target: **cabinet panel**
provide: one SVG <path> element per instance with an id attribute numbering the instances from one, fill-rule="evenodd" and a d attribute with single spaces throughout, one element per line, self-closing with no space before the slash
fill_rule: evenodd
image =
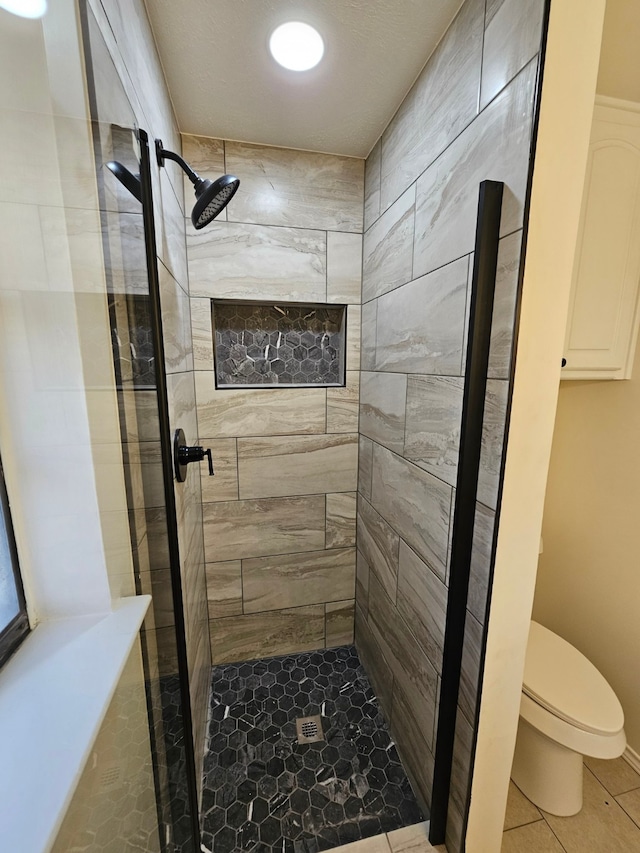
<path id="1" fill-rule="evenodd" d="M 640 105 L 599 98 L 595 108 L 574 267 L 574 274 L 564 355 L 568 363 L 562 372 L 562 379 L 629 378 L 638 330 L 638 290 L 640 282 Z"/>

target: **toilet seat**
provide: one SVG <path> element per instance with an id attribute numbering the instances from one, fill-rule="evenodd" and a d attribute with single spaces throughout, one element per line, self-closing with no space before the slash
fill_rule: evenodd
<path id="1" fill-rule="evenodd" d="M 622 732 L 624 724 L 623 710 L 617 697 L 607 681 L 590 661 L 573 646 L 551 631 L 532 620 L 528 643 L 522 692 L 535 704 L 571 726 L 590 734 L 612 737 Z"/>

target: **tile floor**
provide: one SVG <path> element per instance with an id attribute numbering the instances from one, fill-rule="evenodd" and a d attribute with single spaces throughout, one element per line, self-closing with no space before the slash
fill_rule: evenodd
<path id="1" fill-rule="evenodd" d="M 424 818 L 416 801 L 372 689 L 353 646 L 216 667 L 213 671 L 208 753 L 205 757 L 203 807 L 203 849 L 223 853 L 269 853 L 316 853 L 419 823 Z M 320 715 L 325 741 L 298 744 L 295 721 L 300 716 Z"/>
<path id="2" fill-rule="evenodd" d="M 640 853 L 640 775 L 622 758 L 608 761 L 589 758 L 585 760 L 583 809 L 577 816 L 561 818 L 541 811 L 526 798 L 511 781 L 503 838 L 502 853 Z"/>

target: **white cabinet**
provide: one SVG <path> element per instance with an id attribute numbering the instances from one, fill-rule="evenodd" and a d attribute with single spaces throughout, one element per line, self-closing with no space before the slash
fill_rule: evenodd
<path id="1" fill-rule="evenodd" d="M 639 292 L 640 284 L 640 104 L 597 96 L 595 105 L 576 252 L 564 355 L 566 363 L 561 375 L 562 379 L 630 379 L 640 318 Z"/>

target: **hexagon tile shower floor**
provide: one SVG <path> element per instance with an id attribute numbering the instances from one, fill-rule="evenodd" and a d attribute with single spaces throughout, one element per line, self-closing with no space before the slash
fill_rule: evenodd
<path id="1" fill-rule="evenodd" d="M 203 806 L 203 849 L 217 853 L 314 853 L 424 820 L 367 677 L 353 646 L 214 667 L 208 752 L 205 758 Z M 296 719 L 321 714 L 324 741 L 298 743 Z"/>

